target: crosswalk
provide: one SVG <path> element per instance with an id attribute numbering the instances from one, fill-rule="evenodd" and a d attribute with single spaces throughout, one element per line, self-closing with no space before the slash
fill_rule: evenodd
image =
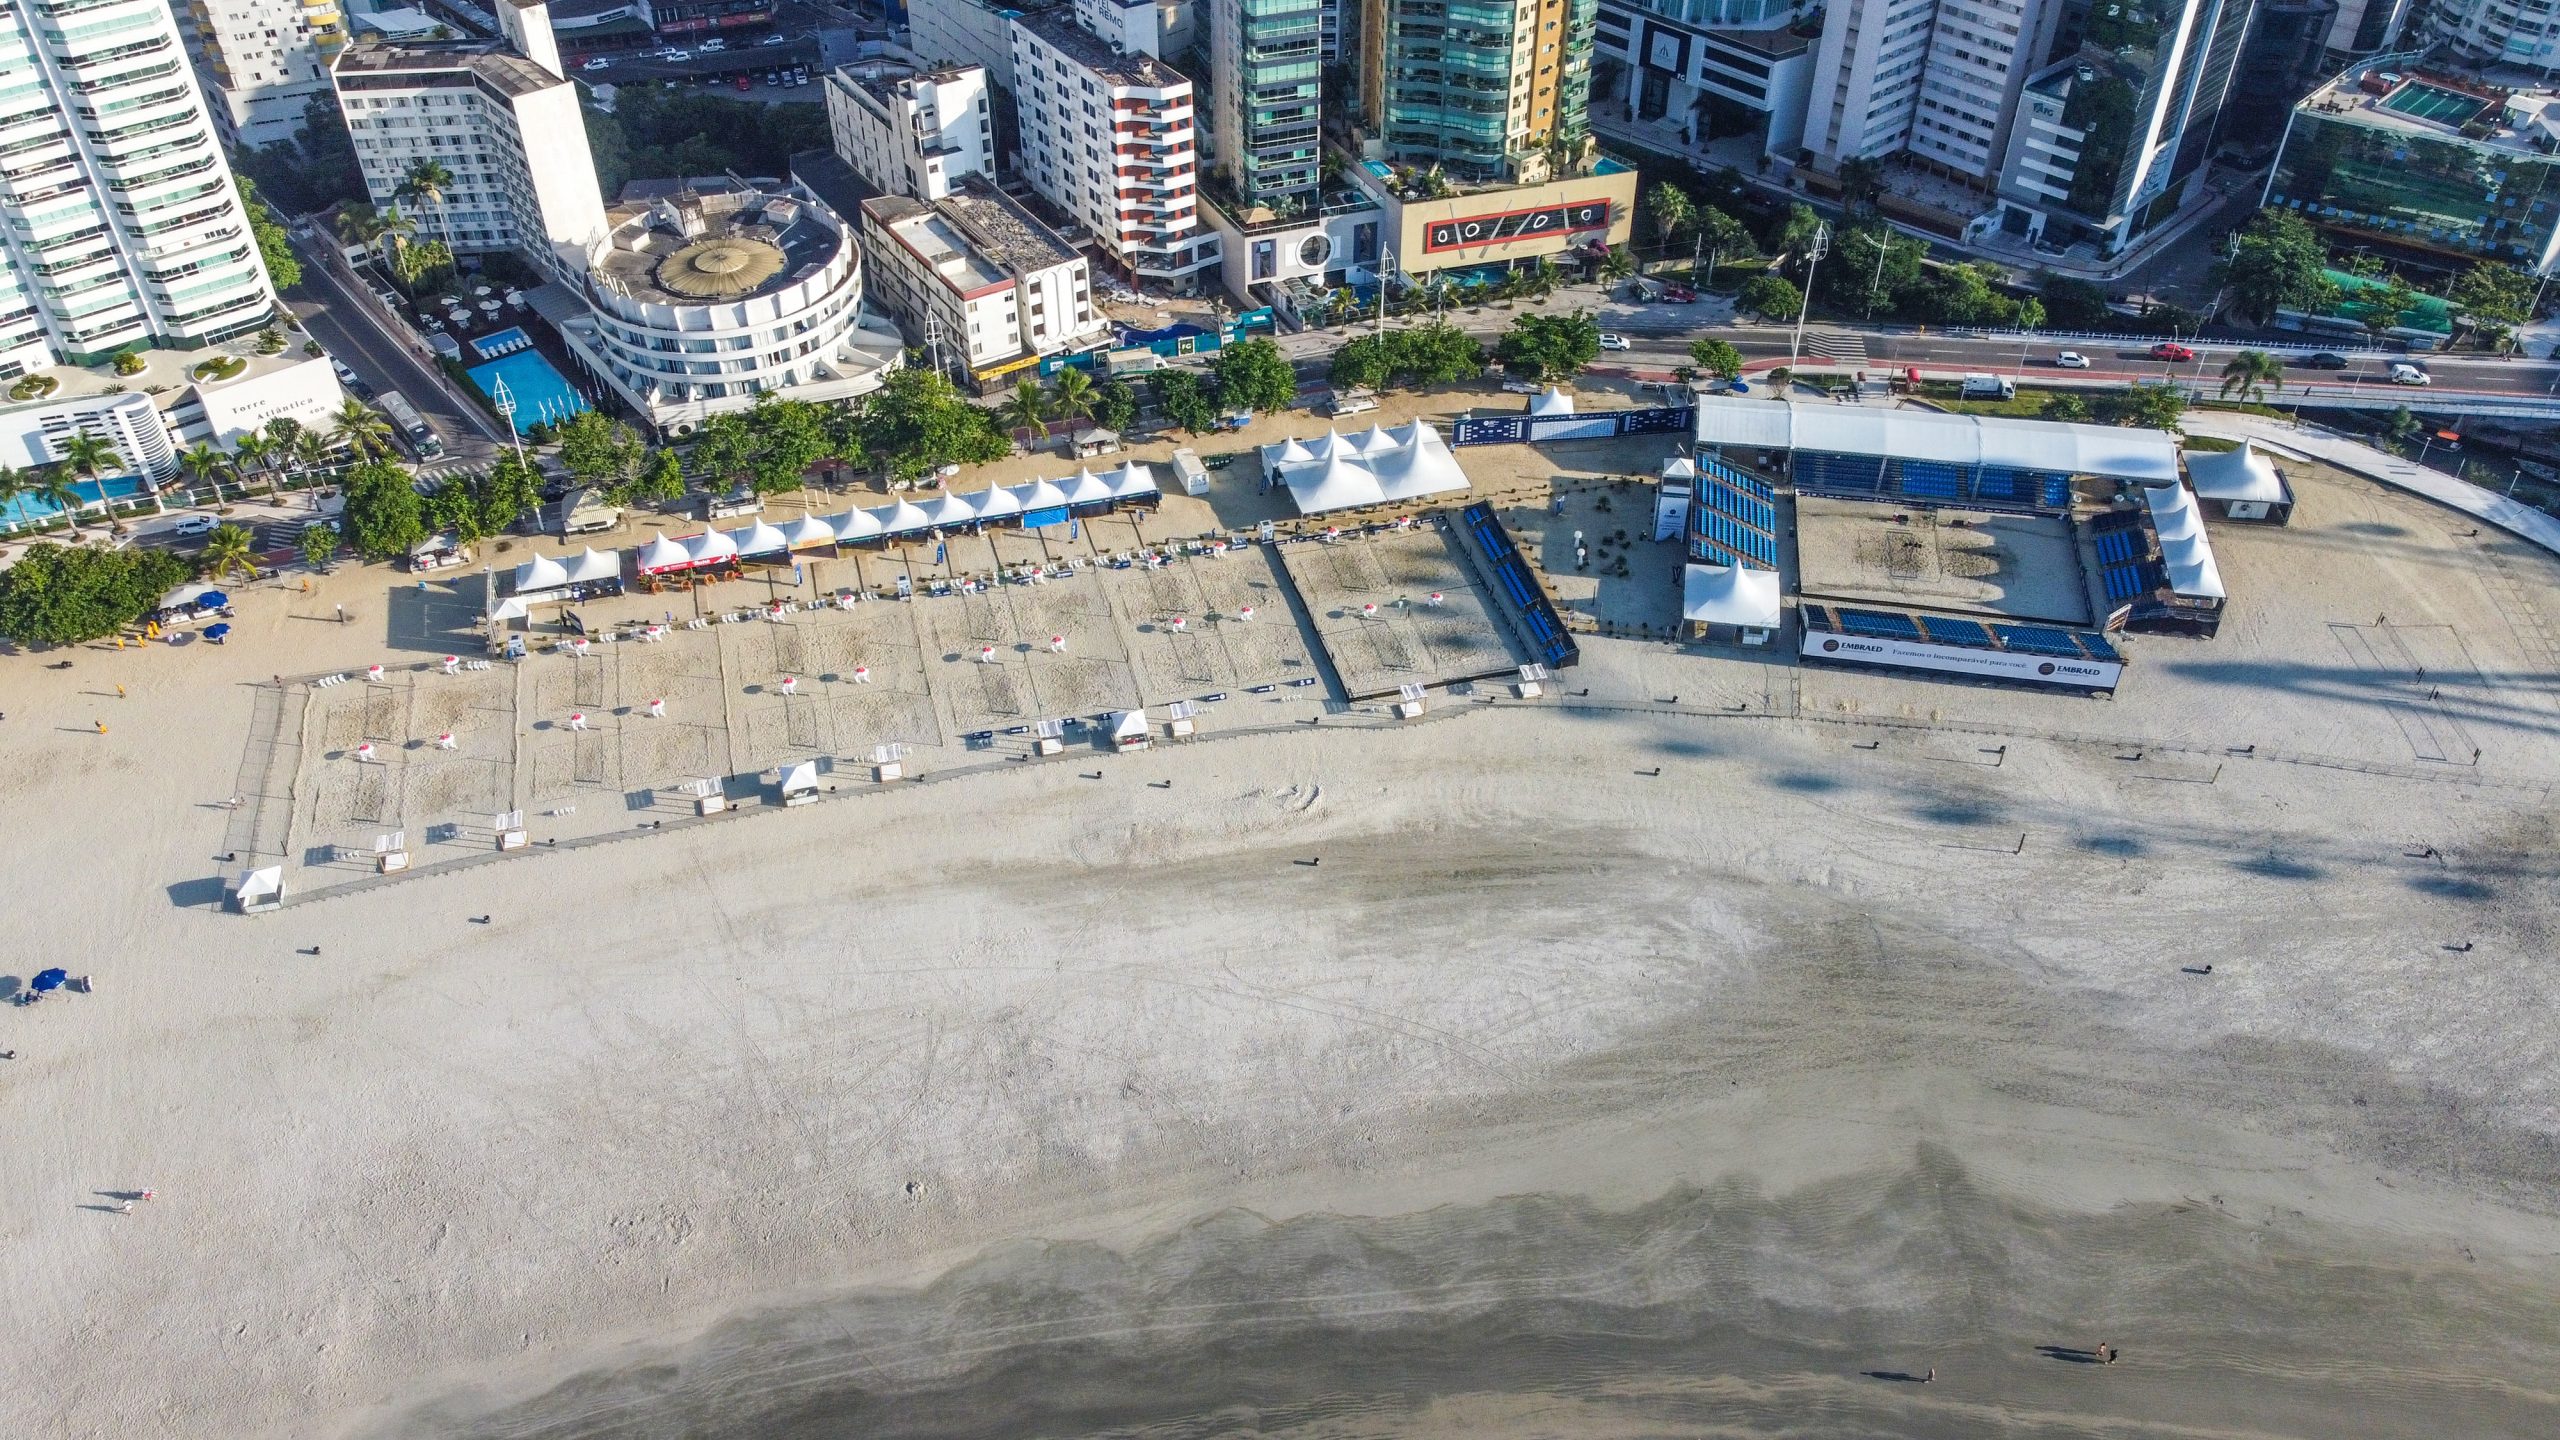
<path id="1" fill-rule="evenodd" d="M 1864 337 L 1855 333 L 1828 329 L 1812 329 L 1806 333 L 1804 347 L 1807 353 L 1838 365 L 1864 366 L 1869 358 Z"/>

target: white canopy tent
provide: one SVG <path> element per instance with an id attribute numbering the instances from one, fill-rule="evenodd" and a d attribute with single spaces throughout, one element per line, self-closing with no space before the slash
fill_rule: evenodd
<path id="1" fill-rule="evenodd" d="M 641 574 L 652 574 L 688 568 L 694 563 L 692 556 L 683 545 L 667 538 L 661 533 L 654 536 L 638 553 L 637 567 Z"/>
<path id="2" fill-rule="evenodd" d="M 2145 501 L 2150 509 L 2173 593 L 2183 597 L 2218 600 L 2227 598 L 2195 498 L 2181 483 L 2145 487 Z"/>
<path id="3" fill-rule="evenodd" d="M 804 515 L 783 523 L 780 527 L 789 548 L 797 550 L 831 544 L 837 539 L 836 531 L 826 520 L 810 515 Z"/>
<path id="4" fill-rule="evenodd" d="M 2226 519 L 2288 523 L 2294 499 L 2288 486 L 2269 458 L 2245 440 L 2238 449 L 2220 453 L 2188 448 L 2184 457 L 2191 487 L 2197 498 L 2217 503 Z"/>
<path id="5" fill-rule="evenodd" d="M 566 562 L 567 582 L 574 584 L 588 584 L 610 580 L 618 580 L 622 577 L 619 552 L 601 552 L 590 547 Z"/>
<path id="6" fill-rule="evenodd" d="M 1747 630 L 1774 631 L 1782 623 L 1781 582 L 1776 571 L 1691 563 L 1685 569 L 1683 589 L 1683 618 L 1692 625 L 1730 626 Z"/>
<path id="7" fill-rule="evenodd" d="M 740 553 L 736 544 L 727 534 L 708 530 L 699 535 L 687 537 L 681 542 L 696 566 L 708 565 L 735 558 Z"/>
<path id="8" fill-rule="evenodd" d="M 515 568 L 511 577 L 513 594 L 524 595 L 560 588 L 570 583 L 569 571 L 561 561 L 548 556 L 537 556 Z"/>
<path id="9" fill-rule="evenodd" d="M 782 553 L 789 548 L 788 539 L 780 529 L 759 518 L 751 525 L 728 533 L 728 537 L 734 546 L 734 553 L 741 555 L 765 555 Z"/>
<path id="10" fill-rule="evenodd" d="M 1376 428 L 1356 441 L 1330 434 L 1322 441 L 1305 447 L 1317 458 L 1282 466 L 1278 474 L 1302 516 L 1377 505 L 1407 503 L 1435 495 L 1468 490 L 1465 474 L 1436 430 L 1417 420 L 1401 437 Z M 1387 447 L 1365 452 L 1362 447 L 1373 439 L 1389 441 Z"/>
<path id="11" fill-rule="evenodd" d="M 1575 400 L 1558 387 L 1550 387 L 1545 391 L 1531 397 L 1528 413 L 1534 416 L 1557 415 L 1570 415 L 1576 413 Z"/>

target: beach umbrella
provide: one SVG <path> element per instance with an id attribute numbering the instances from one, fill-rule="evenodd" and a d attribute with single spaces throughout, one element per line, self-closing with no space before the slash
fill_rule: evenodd
<path id="1" fill-rule="evenodd" d="M 583 731 L 588 728 L 586 715 L 582 712 L 574 712 L 568 717 L 567 728 L 573 731 Z"/>
<path id="2" fill-rule="evenodd" d="M 1183 617 L 1175 617 L 1170 622 L 1169 628 L 1176 633 L 1183 633 L 1187 627 L 1187 619 Z"/>
<path id="3" fill-rule="evenodd" d="M 440 734 L 436 741 L 437 748 L 450 751 L 457 749 L 457 740 L 453 732 L 448 731 Z"/>
<path id="4" fill-rule="evenodd" d="M 485 313 L 496 314 L 501 308 L 500 302 L 494 299 L 480 301 L 480 307 Z"/>
<path id="5" fill-rule="evenodd" d="M 1361 608 L 1361 613 L 1364 619 L 1375 619 L 1378 613 L 1378 607 L 1373 603 L 1364 603 Z"/>
<path id="6" fill-rule="evenodd" d="M 204 633 L 207 639 L 215 643 L 221 643 L 233 629 L 229 623 L 218 623 L 208 628 Z"/>
<path id="7" fill-rule="evenodd" d="M 982 663 L 992 664 L 996 662 L 997 652 L 993 645 L 982 646 L 979 657 Z"/>
<path id="8" fill-rule="evenodd" d="M 1253 618 L 1255 613 L 1255 607 L 1248 605 L 1241 608 L 1238 612 L 1237 618 L 1242 621 L 1250 622 Z"/>
<path id="9" fill-rule="evenodd" d="M 575 655 L 584 656 L 590 648 L 590 643 L 584 636 L 572 638 L 569 642 L 569 647 Z"/>
<path id="10" fill-rule="evenodd" d="M 49 968 L 37 973 L 32 982 L 32 988 L 38 992 L 46 992 L 60 987 L 67 982 L 67 972 L 61 968 Z"/>
<path id="11" fill-rule="evenodd" d="M 1427 603 L 1436 608 L 1444 603 L 1444 594 L 1440 592 L 1431 592 L 1427 598 Z"/>
<path id="12" fill-rule="evenodd" d="M 447 655 L 440 661 L 442 673 L 452 676 L 458 672 L 460 661 L 459 657 L 455 655 Z"/>
<path id="13" fill-rule="evenodd" d="M 667 633 L 666 626 L 653 623 L 646 627 L 644 634 L 651 641 L 662 640 Z"/>
<path id="14" fill-rule="evenodd" d="M 192 603 L 196 608 L 218 610 L 229 606 L 230 602 L 226 593 L 212 590 L 208 590 L 197 595 Z"/>
<path id="15" fill-rule="evenodd" d="M 798 680 L 797 676 L 786 676 L 781 679 L 779 688 L 785 696 L 796 695 Z"/>
<path id="16" fill-rule="evenodd" d="M 367 672 L 368 679 L 376 681 L 382 679 L 385 673 L 385 667 L 378 662 L 368 667 Z"/>

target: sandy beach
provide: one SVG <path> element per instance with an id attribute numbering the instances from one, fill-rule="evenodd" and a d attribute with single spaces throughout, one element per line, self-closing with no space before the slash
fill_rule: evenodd
<path id="1" fill-rule="evenodd" d="M 97 987 L 0 1013 L 0 1351 L 15 1357 L 0 1432 L 26 1436 L 1289 1435 L 2532 1435 L 2560 1428 L 2549 1358 L 2560 1351 L 2560 1066 L 2553 1053 L 2555 691 L 2538 617 L 2560 614 L 2560 566 L 2363 485 L 2307 485 L 2297 531 L 2236 534 L 2221 560 L 2247 618 L 2214 643 L 2146 642 L 2114 704 L 1822 672 L 1650 641 L 1594 639 L 1567 695 L 1536 704 L 1449 701 L 1403 728 L 1346 716 L 1080 763 L 1028 764 L 360 887 L 244 919 L 205 903 L 270 674 L 367 665 L 384 633 L 300 616 L 383 612 L 382 572 L 342 571 L 313 594 L 251 591 L 233 646 L 0 657 L 0 848 L 13 881 L 0 986 L 60 963 Z M 2456 634 L 2472 669 L 2420 714 L 2302 647 L 2380 618 L 2394 635 Z"/>

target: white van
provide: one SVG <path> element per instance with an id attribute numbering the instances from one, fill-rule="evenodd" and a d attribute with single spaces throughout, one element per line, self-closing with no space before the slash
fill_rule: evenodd
<path id="1" fill-rule="evenodd" d="M 2431 384 L 2431 376 L 2424 370 L 2413 364 L 2405 362 L 2394 362 L 2389 366 L 2388 375 L 2392 384 L 2410 386 L 2426 386 Z"/>
<path id="2" fill-rule="evenodd" d="M 1992 398 L 2005 400 L 2015 397 L 2015 383 L 2011 378 L 1989 374 L 1976 373 L 1962 376 L 1961 395 L 1967 399 Z"/>

